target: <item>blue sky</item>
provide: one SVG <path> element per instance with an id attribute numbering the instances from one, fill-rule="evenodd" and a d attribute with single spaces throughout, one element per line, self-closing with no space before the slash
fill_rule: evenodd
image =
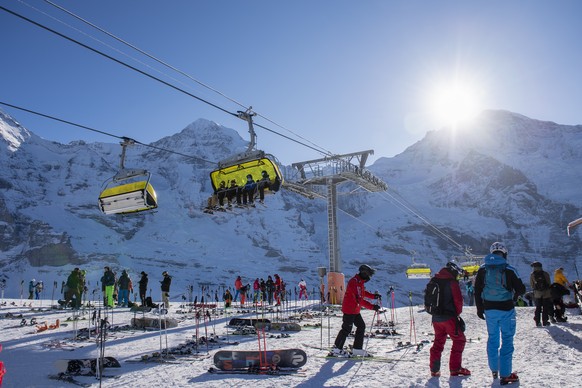
<path id="1" fill-rule="evenodd" d="M 537 119 L 566 124 L 581 124 L 580 101 L 582 52 L 580 48 L 582 1 L 315 1 L 311 0 L 283 1 L 168 0 L 84 1 L 53 0 L 59 5 L 166 62 L 228 97 L 222 96 L 150 60 L 75 19 L 44 0 L 12 1 L 0 1 L 0 5 L 118 58 L 232 112 L 242 109 L 235 101 L 254 110 L 282 127 L 258 117 L 255 122 L 298 140 L 338 154 L 375 149 L 374 158 L 396 155 L 423 137 L 426 132 L 443 126 L 427 103 L 436 85 L 468 84 L 481 109 L 505 109 Z M 243 138 L 248 139 L 246 123 L 231 116 L 0 10 L 1 55 L 0 60 L 0 100 L 112 133 L 150 142 L 175 133 L 200 117 L 237 129 Z M 115 142 L 114 139 L 0 106 L 33 132 L 45 138 L 67 143 L 72 140 Z M 313 150 L 258 128 L 258 147 L 275 155 L 285 164 L 322 157 Z M 96 38 L 144 63 L 139 63 L 91 38 Z M 145 62 L 164 74 L 144 66 Z"/>

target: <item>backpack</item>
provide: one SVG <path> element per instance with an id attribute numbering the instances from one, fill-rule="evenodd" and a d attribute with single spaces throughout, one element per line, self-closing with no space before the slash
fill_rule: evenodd
<path id="1" fill-rule="evenodd" d="M 444 314 L 445 308 L 443 301 L 443 294 L 442 289 L 449 280 L 443 279 L 438 279 L 434 277 L 431 278 L 426 287 L 424 293 L 424 303 L 426 312 L 432 315 L 440 315 Z"/>
<path id="2" fill-rule="evenodd" d="M 549 288 L 550 285 L 548 283 L 545 277 L 545 272 L 541 270 L 539 270 L 533 272 L 533 278 L 534 280 L 533 285 L 533 289 L 537 291 L 543 291 Z"/>
<path id="3" fill-rule="evenodd" d="M 506 273 L 507 264 L 502 264 L 498 265 L 485 265 L 485 273 L 484 286 L 482 296 L 483 299 L 489 301 L 504 301 L 511 300 L 514 298 L 510 289 L 508 289 Z"/>

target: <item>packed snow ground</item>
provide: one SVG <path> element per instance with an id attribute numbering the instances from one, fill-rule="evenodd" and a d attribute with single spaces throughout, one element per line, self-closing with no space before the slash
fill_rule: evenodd
<path id="1" fill-rule="evenodd" d="M 395 351 L 398 342 L 430 340 L 432 332 L 429 315 L 421 311 L 419 306 L 395 308 L 396 329 L 401 335 L 386 339 L 366 338 L 365 345 L 371 353 L 394 360 L 382 362 L 370 360 L 360 361 L 323 358 L 327 351 L 316 349 L 322 345 L 327 349 L 333 341 L 341 325 L 341 312 L 335 307 L 332 314 L 299 321 L 300 325 L 323 323 L 322 328 L 304 328 L 299 332 L 287 332 L 290 337 L 278 338 L 280 332 L 267 333 L 267 349 L 301 348 L 308 354 L 308 360 L 302 375 L 280 376 L 254 375 L 215 375 L 207 372 L 212 365 L 212 355 L 218 350 L 234 349 L 253 350 L 257 349 L 257 336 L 233 335 L 233 329 L 226 329 L 226 322 L 234 316 L 257 317 L 254 313 L 245 313 L 235 306 L 227 317 L 221 308 L 206 327 L 201 323 L 198 327 L 199 335 L 214 334 L 230 342 L 239 341 L 239 345 L 227 345 L 209 350 L 206 358 L 178 360 L 174 363 L 161 364 L 157 363 L 127 362 L 160 350 L 167 345 L 164 332 L 139 330 L 112 332 L 105 344 L 105 355 L 115 357 L 121 362 L 121 368 L 108 368 L 102 383 L 104 387 L 134 386 L 145 387 L 154 386 L 251 387 L 257 388 L 277 386 L 284 387 L 496 387 L 500 381 L 492 379 L 486 360 L 486 323 L 478 318 L 474 307 L 465 307 L 463 317 L 467 325 L 466 335 L 468 340 L 463 356 L 463 365 L 472 371 L 471 377 L 449 377 L 448 369 L 449 340 L 443 354 L 442 377 L 431 378 L 429 372 L 429 343 L 415 355 L 412 348 Z M 3 387 L 35 387 L 74 386 L 66 382 L 52 380 L 47 377 L 55 373 L 54 362 L 60 359 L 87 358 L 96 357 L 99 351 L 95 341 L 73 341 L 75 323 L 67 320 L 73 313 L 69 310 L 55 310 L 37 311 L 40 305 L 47 307 L 51 301 L 32 301 L 32 307 L 23 307 L 23 301 L 9 298 L 0 309 L 0 343 L 4 346 L 0 356 L 6 367 Z M 532 307 L 516 308 L 518 320 L 513 367 L 520 377 L 522 387 L 578 387 L 582 370 L 582 317 L 577 309 L 568 310 L 568 323 L 553 325 L 547 328 L 534 328 Z M 194 313 L 177 313 L 186 310 L 174 302 L 168 315 L 179 320 L 178 328 L 167 329 L 167 343 L 170 348 L 186 342 L 196 334 L 197 327 Z M 38 333 L 34 325 L 20 326 L 23 317 L 29 322 L 34 317 L 39 322 L 54 323 L 58 319 L 67 326 Z M 113 326 L 127 325 L 135 315 L 126 308 L 115 308 L 110 318 Z M 286 318 L 298 314 L 299 302 L 292 301 L 279 315 Z M 316 315 L 319 305 L 317 301 L 303 302 L 306 311 Z M 368 326 L 367 333 L 374 332 L 376 328 L 369 329 L 375 313 L 367 310 L 362 313 Z M 88 312 L 82 320 L 77 321 L 77 329 L 88 327 L 91 321 Z M 75 378 L 83 383 L 100 386 L 95 377 L 82 377 Z M 381 320 L 391 320 L 392 311 L 386 310 L 385 314 L 378 314 Z M 275 313 L 266 312 L 265 317 L 274 320 Z M 202 356 L 207 354 L 206 347 L 201 347 Z M 411 330 L 411 310 L 415 329 Z M 6 318 L 7 313 L 22 317 Z M 156 317 L 151 312 L 145 316 Z M 351 344 L 351 336 L 345 344 Z"/>

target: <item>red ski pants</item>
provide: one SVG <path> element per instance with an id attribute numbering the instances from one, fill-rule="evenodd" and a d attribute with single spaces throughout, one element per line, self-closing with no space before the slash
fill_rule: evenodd
<path id="1" fill-rule="evenodd" d="M 460 369 L 462 366 L 462 355 L 466 342 L 466 338 L 463 332 L 459 329 L 456 317 L 454 317 L 446 321 L 440 322 L 432 322 L 435 334 L 434 343 L 430 350 L 430 367 L 431 371 L 439 371 L 441 364 L 441 357 L 446 341 L 448 335 L 453 341 L 450 354 L 449 369 L 453 371 Z"/>

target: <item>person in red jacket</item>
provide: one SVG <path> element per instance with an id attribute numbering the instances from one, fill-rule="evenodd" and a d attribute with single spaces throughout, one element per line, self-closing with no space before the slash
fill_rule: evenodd
<path id="1" fill-rule="evenodd" d="M 281 306 L 281 301 L 283 285 L 283 282 L 281 278 L 278 274 L 274 274 L 275 282 L 274 281 L 275 291 L 274 295 L 276 303 L 275 307 L 276 306 Z"/>
<path id="2" fill-rule="evenodd" d="M 377 311 L 381 308 L 379 305 L 371 303 L 364 298 L 373 299 L 380 299 L 380 294 L 376 295 L 366 291 L 364 285 L 376 271 L 368 265 L 364 264 L 359 267 L 359 273 L 352 277 L 348 282 L 342 305 L 343 319 L 342 327 L 335 340 L 334 345 L 331 351 L 331 355 L 343 357 L 358 356 L 368 356 L 368 354 L 363 348 L 364 337 L 366 326 L 364 321 L 360 313 L 361 307 Z M 346 340 L 352 329 L 354 324 L 356 327 L 355 337 L 351 354 L 342 349 Z"/>
<path id="3" fill-rule="evenodd" d="M 449 363 L 450 376 L 468 376 L 472 373 L 467 369 L 462 367 L 462 355 L 466 342 L 464 323 L 460 317 L 463 305 L 463 299 L 457 278 L 465 272 L 456 263 L 450 262 L 433 277 L 438 281 L 440 288 L 440 298 L 442 298 L 442 308 L 440 312 L 432 315 L 432 323 L 435 335 L 434 342 L 430 350 L 430 364 L 431 376 L 436 377 L 440 376 L 441 357 L 448 335 L 452 341 Z"/>

